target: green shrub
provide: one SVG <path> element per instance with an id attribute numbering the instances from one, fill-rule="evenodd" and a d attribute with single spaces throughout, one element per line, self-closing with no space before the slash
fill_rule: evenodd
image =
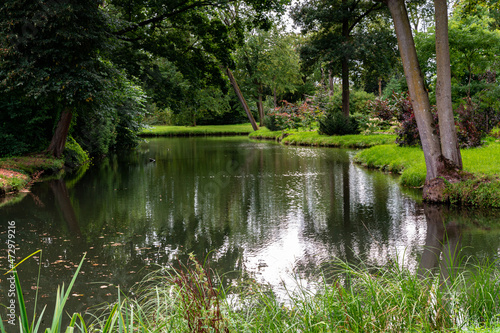
<path id="1" fill-rule="evenodd" d="M 63 155 L 65 165 L 72 168 L 85 164 L 89 161 L 89 157 L 86 151 L 84 151 L 80 145 L 76 141 L 72 136 L 68 136 L 66 143 L 65 148 Z"/>
<path id="2" fill-rule="evenodd" d="M 375 95 L 371 93 L 368 93 L 362 90 L 351 90 L 349 98 L 349 109 L 350 114 L 358 113 L 363 114 L 367 114 L 370 112 L 370 108 L 368 104 L 369 101 L 375 100 Z M 341 92 L 337 93 L 331 98 L 328 109 L 334 109 L 341 108 L 342 104 L 342 99 Z"/>
<path id="3" fill-rule="evenodd" d="M 267 114 L 264 118 L 264 126 L 271 131 L 279 131 L 285 129 L 283 117 L 278 114 L 272 113 L 271 114 Z"/>
<path id="4" fill-rule="evenodd" d="M 326 135 L 337 135 L 358 134 L 360 133 L 359 124 L 355 117 L 351 116 L 347 117 L 341 113 L 339 109 L 338 111 L 328 113 L 321 119 L 319 121 L 319 128 L 318 133 Z"/>

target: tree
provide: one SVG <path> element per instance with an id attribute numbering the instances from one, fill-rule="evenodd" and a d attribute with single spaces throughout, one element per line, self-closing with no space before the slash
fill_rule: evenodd
<path id="1" fill-rule="evenodd" d="M 314 32 L 309 44 L 304 48 L 303 53 L 305 57 L 311 57 L 311 62 L 323 61 L 328 63 L 330 69 L 335 70 L 340 67 L 342 83 L 342 107 L 344 115 L 349 116 L 349 65 L 354 60 L 359 60 L 356 53 L 365 46 L 357 43 L 370 31 L 360 28 L 361 23 L 371 15 L 383 9 L 382 3 L 360 0 L 310 0 L 299 4 L 293 9 L 292 16 L 295 22 L 302 26 L 303 32 Z M 384 48 L 378 45 L 379 52 Z"/>
<path id="2" fill-rule="evenodd" d="M 447 7 L 448 5 L 446 0 L 434 0 L 435 13 L 436 45 L 436 66 L 437 70 L 436 93 L 436 104 L 439 120 L 439 125 L 442 154 L 446 159 L 452 162 L 458 169 L 462 169 L 462 160 L 456 132 L 452 105 L 451 86 L 450 54 L 448 36 L 448 16 Z"/>
<path id="3" fill-rule="evenodd" d="M 458 145 L 452 146 L 453 142 L 440 142 L 439 138 L 432 124 L 433 120 L 430 111 L 430 105 L 428 95 L 424 85 L 424 79 L 421 72 L 414 42 L 404 0 L 387 0 L 387 4 L 392 15 L 402 61 L 405 74 L 421 140 L 427 169 L 426 183 L 424 187 L 424 199 L 439 201 L 441 197 L 444 186 L 444 181 L 440 177 L 444 177 L 451 178 L 451 174 L 455 176 L 458 165 L 443 155 L 443 149 L 442 145 L 447 145 L 450 150 L 459 150 Z M 448 124 L 446 128 L 443 124 L 443 129 L 450 132 L 455 131 L 455 127 Z M 442 112 L 449 112 L 449 110 L 442 110 Z M 438 20 L 443 17 L 437 17 Z"/>
<path id="4" fill-rule="evenodd" d="M 88 0 L 74 0 L 39 2 L 20 0 L 6 0 L 0 9 L 0 22 L 1 54 L 2 62 L 0 66 L 0 90 L 5 93 L 13 93 L 32 103 L 49 105 L 60 115 L 47 151 L 59 158 L 62 154 L 73 116 L 78 109 L 87 107 L 105 91 L 107 78 L 99 60 L 99 53 L 105 50 L 109 45 L 107 22 L 96 1 Z"/>
<path id="5" fill-rule="evenodd" d="M 263 107 L 263 100 L 270 91 L 274 98 L 274 104 L 277 108 L 277 100 L 278 94 L 295 91 L 297 85 L 300 81 L 300 73 L 299 56 L 294 48 L 293 37 L 275 27 L 268 31 L 260 29 L 255 29 L 248 33 L 245 44 L 235 52 L 236 63 L 240 80 L 243 84 L 245 90 L 249 92 L 255 99 L 259 113 L 260 126 L 263 125 L 264 112 Z"/>
<path id="6" fill-rule="evenodd" d="M 113 4 L 120 17 L 114 34 L 128 43 L 135 49 L 144 49 L 156 56 L 162 57 L 173 63 L 191 85 L 196 86 L 201 82 L 211 85 L 217 85 L 221 86 L 227 82 L 226 76 L 231 78 L 230 68 L 234 68 L 234 63 L 231 55 L 234 50 L 242 41 L 244 26 L 244 20 L 237 15 L 239 10 L 245 11 L 249 8 L 253 9 L 252 20 L 254 24 L 268 23 L 265 13 L 269 11 L 279 10 L 286 1 L 280 0 L 214 0 L 200 1 L 194 0 L 161 2 L 153 1 L 128 1 L 114 0 Z M 232 85 L 239 98 L 243 97 L 235 85 L 236 81 L 231 79 Z M 250 121 L 253 121 L 249 110 L 245 110 L 249 116 Z M 224 15 L 235 11 L 236 15 Z"/>

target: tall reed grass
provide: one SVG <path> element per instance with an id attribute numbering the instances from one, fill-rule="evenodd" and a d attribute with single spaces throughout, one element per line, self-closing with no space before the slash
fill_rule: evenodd
<path id="1" fill-rule="evenodd" d="M 119 295 L 117 302 L 103 311 L 92 315 L 94 319 L 85 321 L 81 314 L 73 314 L 68 328 L 62 329 L 61 320 L 64 304 L 76 276 L 72 280 L 67 291 L 61 288 L 52 325 L 44 332 L 458 332 L 462 331 L 475 332 L 500 331 L 500 273 L 498 262 L 474 264 L 464 261 L 459 262 L 446 277 L 430 272 L 415 273 L 394 263 L 384 267 L 354 266 L 340 261 L 332 265 L 333 269 L 323 270 L 322 283 L 315 292 L 302 287 L 283 295 L 276 295 L 270 288 L 246 279 L 243 284 L 226 288 L 222 286 L 221 279 L 205 264 L 200 264 L 192 255 L 189 262 L 176 268 L 164 268 L 150 275 L 133 290 L 134 296 L 129 298 Z M 19 332 L 40 332 L 40 318 L 35 324 L 29 323 L 25 314 L 21 314 Z M 21 288 L 18 279 L 15 287 Z"/>

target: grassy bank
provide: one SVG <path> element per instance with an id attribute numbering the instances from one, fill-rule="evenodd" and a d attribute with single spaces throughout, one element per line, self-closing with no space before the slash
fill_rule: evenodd
<path id="1" fill-rule="evenodd" d="M 253 132 L 248 136 L 252 139 L 267 140 L 273 140 L 281 142 L 284 144 L 293 145 L 309 146 L 330 147 L 355 148 L 366 148 L 378 145 L 393 143 L 397 139 L 395 135 L 380 134 L 370 135 L 357 135 L 331 136 L 321 135 L 314 131 L 308 132 L 304 131 L 288 130 L 286 132 L 280 131 L 270 131 L 266 128 L 262 128 L 257 131 Z"/>
<path id="2" fill-rule="evenodd" d="M 500 294 L 500 272 L 496 263 L 485 263 L 478 265 L 460 263 L 464 267 L 449 267 L 449 277 L 444 281 L 439 273 L 422 272 L 418 274 L 394 264 L 383 267 L 351 266 L 341 262 L 333 263 L 330 269 L 321 273 L 324 282 L 313 292 L 300 285 L 287 295 L 288 301 L 284 302 L 269 289 L 249 279 L 241 281 L 228 289 L 221 286 L 220 280 L 207 269 L 194 260 L 179 269 L 167 268 L 150 276 L 135 288 L 133 297 L 127 298 L 120 295 L 118 301 L 107 309 L 93 314 L 94 320 L 86 321 L 87 316 L 73 315 L 68 328 L 71 332 L 283 332 L 499 332 Z M 32 323 L 22 310 L 21 324 L 25 332 L 42 332 L 44 326 L 52 324 L 53 332 L 67 332 L 60 323 L 62 314 L 68 312 L 63 308 L 75 279 L 72 279 L 68 290 L 62 291 L 53 320 L 42 320 L 43 314 L 37 319 L 40 326 L 32 325 L 37 329 L 27 330 Z M 21 311 L 24 306 L 24 302 L 20 298 Z"/>
<path id="3" fill-rule="evenodd" d="M 188 126 L 168 126 L 164 125 L 152 126 L 151 128 L 143 130 L 139 135 L 147 137 L 148 136 L 204 136 L 211 135 L 215 136 L 220 135 L 220 136 L 239 135 L 247 135 L 253 131 L 251 124 L 247 123 L 248 124 L 222 125 L 203 125 L 194 127 Z"/>
<path id="4" fill-rule="evenodd" d="M 471 173 L 474 177 L 469 180 L 455 184 L 447 184 L 446 195 L 449 201 L 453 203 L 478 207 L 493 207 L 500 208 L 500 182 L 499 178 L 500 172 L 500 144 L 493 139 L 489 139 L 488 144 L 482 147 L 461 150 L 464 171 Z M 368 167 L 401 174 L 401 181 L 402 185 L 413 187 L 422 187 L 425 181 L 426 171 L 424 157 L 421 148 L 413 147 L 399 147 L 393 144 L 373 147 L 358 153 L 354 160 Z"/>
<path id="5" fill-rule="evenodd" d="M 49 158 L 42 155 L 37 155 L 31 156 L 5 158 L 0 159 L 0 197 L 10 192 L 16 192 L 26 187 L 39 177 L 43 175 L 56 173 L 62 169 L 64 163 L 62 159 Z"/>

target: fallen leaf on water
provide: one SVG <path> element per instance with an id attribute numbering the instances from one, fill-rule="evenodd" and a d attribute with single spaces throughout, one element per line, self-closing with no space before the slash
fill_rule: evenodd
<path id="1" fill-rule="evenodd" d="M 121 246 L 124 244 L 119 243 L 115 243 L 110 246 Z"/>
<path id="2" fill-rule="evenodd" d="M 81 294 L 73 293 L 72 296 L 76 297 L 80 297 L 85 295 L 83 294 Z"/>
<path id="3" fill-rule="evenodd" d="M 101 289 L 108 288 L 108 286 L 106 285 L 104 285 L 100 287 Z"/>

